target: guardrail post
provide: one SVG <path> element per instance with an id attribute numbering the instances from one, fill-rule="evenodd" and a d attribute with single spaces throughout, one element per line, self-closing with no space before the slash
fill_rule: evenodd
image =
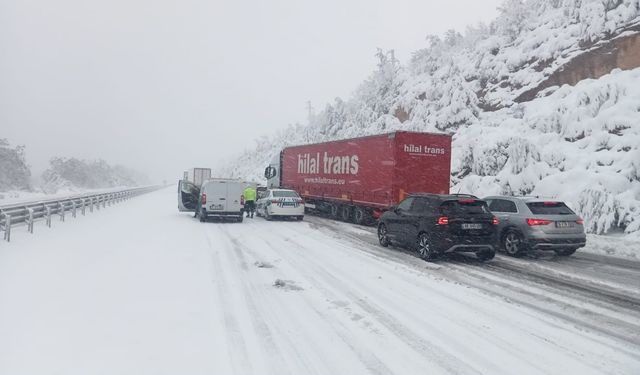
<path id="1" fill-rule="evenodd" d="M 92 213 L 94 209 L 94 201 L 92 196 L 90 199 L 89 197 L 90 201 L 90 212 Z"/>
<path id="2" fill-rule="evenodd" d="M 103 208 L 106 208 L 106 197 L 108 197 L 103 195 L 102 198 L 102 204 Z"/>
<path id="3" fill-rule="evenodd" d="M 46 219 L 46 224 L 50 229 L 51 225 L 51 209 L 50 207 L 45 205 Z"/>
<path id="4" fill-rule="evenodd" d="M 65 221 L 65 207 L 63 203 L 62 202 L 58 202 L 59 212 L 60 217 L 60 221 L 63 222 Z"/>
<path id="5" fill-rule="evenodd" d="M 96 206 L 97 210 L 100 210 L 100 197 L 98 197 L 100 196 L 96 197 Z"/>
<path id="6" fill-rule="evenodd" d="M 71 200 L 72 210 L 72 217 L 75 218 L 76 218 L 76 204 L 74 200 Z"/>
<path id="7" fill-rule="evenodd" d="M 27 224 L 27 228 L 30 233 L 33 234 L 34 220 L 34 213 L 33 208 L 27 208 L 28 213 Z"/>
<path id="8" fill-rule="evenodd" d="M 86 212 L 86 199 L 84 198 L 83 197 L 81 201 L 82 203 L 81 210 L 81 214 L 84 216 Z"/>
<path id="9" fill-rule="evenodd" d="M 4 214 L 5 218 L 4 231 L 4 239 L 8 242 L 10 242 L 11 228 L 11 215 Z"/>

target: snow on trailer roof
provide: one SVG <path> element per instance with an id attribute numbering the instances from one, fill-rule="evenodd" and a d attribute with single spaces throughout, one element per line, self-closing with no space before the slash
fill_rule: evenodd
<path id="1" fill-rule="evenodd" d="M 395 131 L 391 132 L 374 134 L 364 136 L 347 138 L 331 140 L 327 141 L 310 143 L 294 145 L 288 146 L 283 148 L 283 150 L 300 147 L 315 145 L 329 144 L 330 143 L 341 142 L 365 139 L 398 134 L 402 133 L 411 134 L 418 134 L 440 136 L 446 136 L 452 138 L 453 133 L 444 133 L 428 132 L 406 131 Z"/>

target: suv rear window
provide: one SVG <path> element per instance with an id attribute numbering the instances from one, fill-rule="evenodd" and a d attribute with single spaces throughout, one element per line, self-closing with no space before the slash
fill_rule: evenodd
<path id="1" fill-rule="evenodd" d="M 490 213 L 485 201 L 479 200 L 451 200 L 443 202 L 440 206 L 443 214 L 483 214 Z"/>
<path id="2" fill-rule="evenodd" d="M 273 197 L 292 197 L 297 198 L 300 196 L 294 191 L 273 191 Z"/>
<path id="3" fill-rule="evenodd" d="M 575 213 L 562 202 L 531 202 L 526 204 L 533 214 L 550 215 L 570 215 Z"/>

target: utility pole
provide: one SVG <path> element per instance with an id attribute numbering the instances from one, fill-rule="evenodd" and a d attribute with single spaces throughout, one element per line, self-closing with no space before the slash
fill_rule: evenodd
<path id="1" fill-rule="evenodd" d="M 311 123 L 314 117 L 314 111 L 310 101 L 309 99 L 306 103 L 308 115 L 308 122 Z"/>

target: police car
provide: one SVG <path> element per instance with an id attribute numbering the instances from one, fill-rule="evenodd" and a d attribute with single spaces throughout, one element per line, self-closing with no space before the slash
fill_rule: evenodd
<path id="1" fill-rule="evenodd" d="M 282 189 L 269 189 L 259 193 L 259 198 L 256 203 L 256 214 L 263 217 L 267 220 L 271 220 L 275 217 L 290 217 L 299 220 L 303 220 L 305 208 L 303 199 L 294 190 Z"/>

